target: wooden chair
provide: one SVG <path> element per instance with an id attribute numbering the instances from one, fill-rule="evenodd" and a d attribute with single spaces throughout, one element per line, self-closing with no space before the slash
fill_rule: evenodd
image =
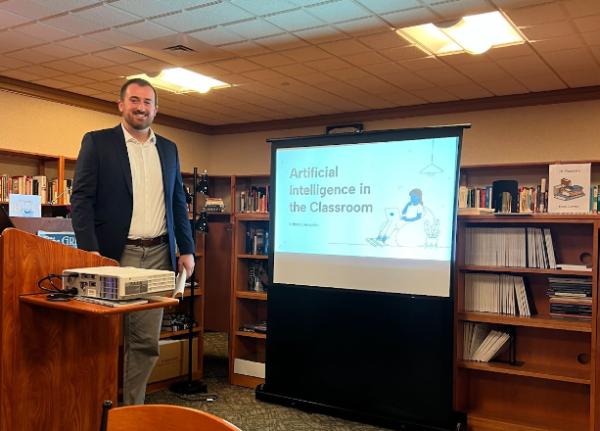
<path id="1" fill-rule="evenodd" d="M 110 409 L 112 402 L 109 406 L 105 401 L 103 420 L 99 431 L 162 431 L 166 430 L 189 431 L 239 431 L 241 430 L 226 421 L 215 416 L 198 410 L 170 405 L 145 405 L 121 407 Z"/>

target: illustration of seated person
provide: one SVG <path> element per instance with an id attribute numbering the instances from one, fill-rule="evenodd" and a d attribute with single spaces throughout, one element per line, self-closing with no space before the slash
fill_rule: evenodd
<path id="1" fill-rule="evenodd" d="M 387 245 L 403 247 L 420 247 L 426 245 L 425 216 L 428 212 L 423 204 L 422 193 L 420 189 L 417 188 L 410 191 L 410 200 L 404 207 L 400 215 L 396 208 L 387 208 L 386 211 L 387 220 L 382 225 L 377 238 L 373 239 L 366 239 L 370 244 L 377 246 Z"/>

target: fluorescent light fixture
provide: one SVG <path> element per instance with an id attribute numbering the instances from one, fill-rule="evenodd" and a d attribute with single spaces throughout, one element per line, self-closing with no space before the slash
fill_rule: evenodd
<path id="1" fill-rule="evenodd" d="M 462 52 L 467 52 L 471 54 L 482 54 L 494 46 L 509 45 L 523 43 L 524 39 L 512 24 L 499 12 L 492 12 L 478 15 L 466 16 L 459 20 L 434 24 L 430 23 L 396 30 L 398 34 L 410 41 L 417 44 L 420 48 L 435 55 L 441 55 Z"/>
<path id="2" fill-rule="evenodd" d="M 195 91 L 201 93 L 206 93 L 212 88 L 218 88 L 229 87 L 230 85 L 224 82 L 181 68 L 173 68 L 164 70 L 155 76 L 150 76 L 143 74 L 128 76 L 127 79 L 141 78 L 146 80 L 156 87 L 165 90 L 177 93 L 187 93 Z"/>

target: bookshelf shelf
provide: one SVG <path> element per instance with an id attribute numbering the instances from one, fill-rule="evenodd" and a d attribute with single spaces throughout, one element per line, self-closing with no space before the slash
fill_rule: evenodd
<path id="1" fill-rule="evenodd" d="M 561 330 L 581 332 L 592 332 L 591 322 L 586 322 L 555 319 L 538 315 L 530 317 L 511 316 L 488 313 L 462 312 L 458 314 L 459 321 L 483 322 L 506 325 Z"/>
<path id="2" fill-rule="evenodd" d="M 270 213 L 255 213 L 247 212 L 245 213 L 235 213 L 235 216 L 237 220 L 242 221 L 268 221 L 270 217 Z"/>
<path id="3" fill-rule="evenodd" d="M 495 273 L 518 274 L 536 274 L 554 276 L 586 276 L 590 277 L 594 274 L 590 271 L 556 270 L 550 269 L 528 268 L 514 267 L 479 266 L 461 266 L 457 269 L 462 272 L 488 272 Z"/>
<path id="4" fill-rule="evenodd" d="M 255 300 L 261 300 L 266 301 L 267 299 L 267 293 L 258 292 L 246 291 L 236 291 L 235 294 L 236 297 L 239 298 Z"/>
<path id="5" fill-rule="evenodd" d="M 240 331 L 235 331 L 235 334 L 236 336 L 253 338 L 262 339 L 266 339 L 266 334 L 256 333 L 252 332 Z"/>
<path id="6" fill-rule="evenodd" d="M 469 425 L 474 430 L 479 430 L 483 431 L 494 430 L 527 431 L 585 431 L 589 429 L 589 423 L 577 423 L 566 420 L 563 418 L 529 418 L 508 416 L 508 414 L 479 410 L 469 414 Z"/>
<path id="7" fill-rule="evenodd" d="M 160 338 L 163 339 L 169 338 L 182 335 L 186 335 L 190 332 L 188 331 L 190 330 L 186 329 L 185 330 L 169 332 L 164 331 L 160 333 Z M 193 333 L 199 333 L 202 329 L 199 327 L 195 327 L 197 328 L 193 328 Z"/>
<path id="8" fill-rule="evenodd" d="M 525 363 L 520 366 L 512 366 L 508 364 L 495 362 L 484 363 L 469 361 L 463 361 L 458 364 L 458 368 L 465 369 L 478 370 L 488 372 L 514 375 L 572 383 L 586 385 L 590 385 L 590 374 L 589 370 L 575 370 L 567 368 L 553 367 L 535 364 L 531 364 Z"/>
<path id="9" fill-rule="evenodd" d="M 244 259 L 253 259 L 268 260 L 268 256 L 267 255 L 263 255 L 245 254 L 239 254 L 238 253 L 237 258 Z"/>
<path id="10" fill-rule="evenodd" d="M 594 214 L 567 215 L 540 213 L 536 213 L 531 215 L 504 215 L 500 216 L 496 215 L 459 215 L 458 218 L 461 222 L 468 222 L 497 224 L 514 223 L 530 224 L 543 223 L 567 223 L 571 224 L 578 223 L 592 223 L 597 220 L 600 220 L 600 215 Z"/>

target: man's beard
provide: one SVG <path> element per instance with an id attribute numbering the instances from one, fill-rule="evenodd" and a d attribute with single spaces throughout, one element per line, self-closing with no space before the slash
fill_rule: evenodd
<path id="1" fill-rule="evenodd" d="M 152 118 L 146 113 L 144 118 L 138 118 L 135 116 L 139 113 L 134 112 L 127 115 L 125 117 L 126 122 L 133 128 L 137 130 L 143 130 L 149 127 L 152 123 Z"/>

